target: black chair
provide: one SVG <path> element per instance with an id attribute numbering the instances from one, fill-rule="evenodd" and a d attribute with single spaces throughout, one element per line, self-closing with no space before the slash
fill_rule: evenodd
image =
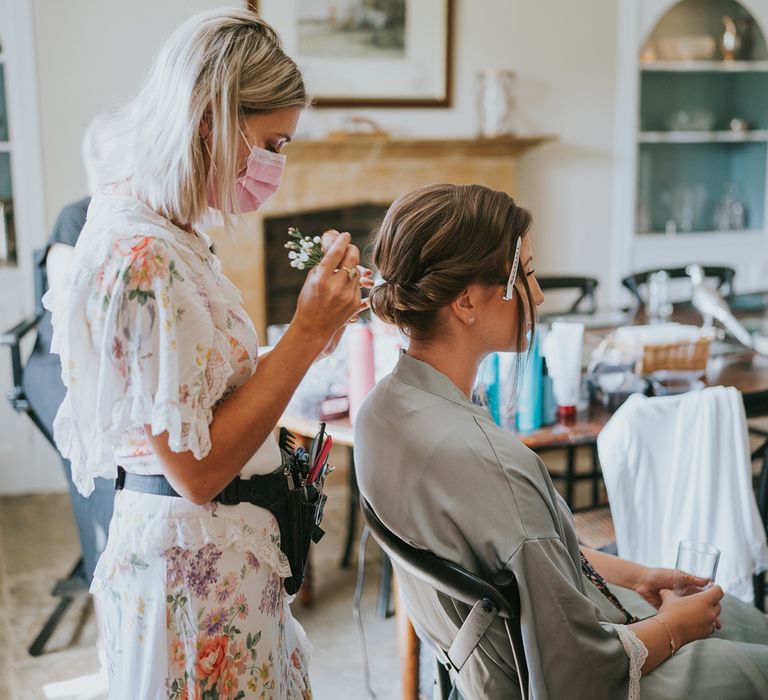
<path id="1" fill-rule="evenodd" d="M 598 280 L 590 277 L 566 276 L 537 276 L 536 279 L 542 291 L 558 290 L 572 290 L 578 295 L 569 308 L 558 315 L 564 315 L 582 313 L 594 313 L 597 308 L 595 293 L 598 285 Z M 549 316 L 554 315 L 548 312 Z"/>
<path id="2" fill-rule="evenodd" d="M 35 299 L 35 308 L 33 314 L 0 335 L 0 344 L 9 347 L 11 355 L 12 388 L 7 397 L 15 411 L 26 414 L 50 444 L 56 449 L 52 433 L 53 418 L 63 395 L 58 361 L 49 352 L 51 327 L 49 314 L 43 309 L 41 299 L 47 288 L 45 266 L 46 248 L 33 252 Z M 88 590 L 96 563 L 105 543 L 114 499 L 114 484 L 106 479 L 97 479 L 94 491 L 88 499 L 79 494 L 72 482 L 68 461 L 62 460 L 63 466 L 69 487 L 70 498 L 83 554 L 65 578 L 58 581 L 51 594 L 61 599 L 28 650 L 33 657 L 43 653 L 45 645 L 69 607 L 78 595 Z M 31 331 L 38 331 L 38 336 L 31 354 L 23 362 L 21 348 L 22 341 Z"/>
<path id="3" fill-rule="evenodd" d="M 570 276 L 537 276 L 536 278 L 542 291 L 572 291 L 577 295 L 566 310 L 558 312 L 543 311 L 540 317 L 545 320 L 576 314 L 594 314 L 597 309 L 596 290 L 598 286 L 598 280 L 590 277 Z M 596 446 L 592 444 L 592 470 L 586 473 L 576 473 L 575 467 L 578 447 L 570 444 L 566 449 L 566 465 L 564 473 L 551 473 L 552 479 L 563 481 L 565 485 L 565 499 L 569 506 L 573 508 L 575 482 L 588 479 L 591 483 L 592 499 L 590 507 L 594 508 L 599 505 L 599 492 L 602 476 L 597 457 Z"/>
<path id="4" fill-rule="evenodd" d="M 438 642 L 426 636 L 426 641 L 437 650 L 437 681 L 442 698 L 448 698 L 451 690 L 449 670 L 459 671 L 476 647 L 491 622 L 497 617 L 503 619 L 516 667 L 522 698 L 528 699 L 528 672 L 521 630 L 519 589 L 513 573 L 505 569 L 494 575 L 492 582 L 485 581 L 455 564 L 443 559 L 428 551 L 418 549 L 402 541 L 381 522 L 365 498 L 360 497 L 364 521 L 375 539 L 400 575 L 412 576 L 441 594 L 471 607 L 449 650 L 442 649 Z M 414 627 L 423 639 L 428 626 L 418 619 L 418 611 L 409 611 Z"/>
<path id="5" fill-rule="evenodd" d="M 650 276 L 656 272 L 665 271 L 671 279 L 677 279 L 689 277 L 684 266 L 677 268 L 661 268 L 634 273 L 624 278 L 621 283 L 632 295 L 639 306 L 645 303 L 640 288 L 647 283 Z M 718 288 L 723 296 L 730 296 L 733 292 L 733 281 L 736 273 L 733 268 L 721 266 L 702 266 L 706 278 L 711 278 L 715 280 Z"/>

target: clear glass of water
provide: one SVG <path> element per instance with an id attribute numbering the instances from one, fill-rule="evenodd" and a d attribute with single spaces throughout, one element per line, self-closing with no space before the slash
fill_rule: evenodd
<path id="1" fill-rule="evenodd" d="M 709 543 L 693 540 L 684 540 L 679 543 L 675 569 L 680 572 L 694 576 L 702 580 L 701 584 L 697 585 L 681 574 L 676 578 L 673 590 L 677 595 L 684 596 L 709 588 L 714 582 L 721 552 L 718 548 Z"/>

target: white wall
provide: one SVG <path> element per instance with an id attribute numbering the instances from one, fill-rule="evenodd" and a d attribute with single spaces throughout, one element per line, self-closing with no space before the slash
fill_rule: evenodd
<path id="1" fill-rule="evenodd" d="M 472 136 L 477 130 L 474 96 L 475 72 L 484 67 L 509 67 L 518 73 L 520 131 L 528 133 L 550 133 L 560 140 L 522 158 L 517 199 L 534 211 L 537 267 L 542 272 L 584 272 L 608 280 L 610 255 L 611 156 L 616 42 L 616 3 L 611 0 L 549 0 L 455 0 L 454 107 L 449 109 L 360 109 L 353 112 L 374 118 L 386 128 L 403 135 L 442 136 Z M 92 114 L 120 104 L 136 90 L 161 40 L 191 11 L 221 5 L 215 0 L 139 0 L 129 3 L 116 0 L 34 0 L 45 176 L 46 214 L 51 225 L 62 205 L 83 195 L 85 180 L 79 157 L 79 141 Z M 351 110 L 319 110 L 304 116 L 299 132 L 315 138 L 340 125 Z"/>
<path id="2" fill-rule="evenodd" d="M 130 0 L 33 0 L 39 100 L 42 117 L 41 131 L 44 163 L 47 220 L 51 226 L 62 206 L 83 196 L 88 191 L 80 156 L 81 139 L 90 120 L 97 113 L 123 104 L 137 91 L 163 39 L 195 11 L 215 8 L 229 3 L 218 0 Z"/>
<path id="3" fill-rule="evenodd" d="M 560 141 L 532 152 L 521 160 L 517 199 L 533 211 L 536 224 L 534 248 L 537 271 L 584 273 L 596 276 L 608 286 L 611 239 L 610 219 L 616 11 L 614 0 L 548 0 L 455 0 L 454 107 L 450 109 L 412 110 L 354 110 L 358 114 L 374 117 L 383 127 L 406 136 L 472 136 L 476 130 L 474 83 L 476 70 L 489 67 L 511 68 L 518 73 L 520 132 L 554 134 Z M 219 6 L 217 0 L 65 0 L 32 0 L 41 122 L 46 221 L 50 228 L 62 206 L 82 196 L 86 188 L 80 157 L 80 140 L 92 115 L 124 102 L 136 91 L 162 39 L 193 11 Z M 300 133 L 318 138 L 331 128 L 338 128 L 351 110 L 321 110 L 303 117 Z M 0 480 L 0 490 L 19 490 L 28 486 L 22 478 Z"/>

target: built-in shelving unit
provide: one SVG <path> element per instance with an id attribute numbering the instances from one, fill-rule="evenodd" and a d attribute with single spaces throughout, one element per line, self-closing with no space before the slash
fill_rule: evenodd
<path id="1" fill-rule="evenodd" d="M 678 73 L 699 72 L 743 73 L 768 71 L 768 60 L 736 60 L 730 61 L 716 60 L 670 61 L 655 60 L 641 63 L 641 70 L 648 72 L 674 72 Z"/>
<path id="2" fill-rule="evenodd" d="M 671 130 L 665 131 L 641 131 L 638 136 L 639 143 L 732 143 L 763 142 L 768 141 L 768 130 L 759 129 L 746 131 L 675 131 Z"/>
<path id="3" fill-rule="evenodd" d="M 626 47 L 620 55 L 617 77 L 617 140 L 614 263 L 620 274 L 658 267 L 683 266 L 691 262 L 728 265 L 737 269 L 736 288 L 743 291 L 768 286 L 768 0 L 678 0 L 626 0 L 619 10 L 619 46 Z M 734 21 L 738 45 L 732 55 L 728 55 L 725 17 Z"/>
<path id="4" fill-rule="evenodd" d="M 742 6 L 732 0 L 682 0 L 661 17 L 647 39 L 644 50 L 652 55 L 663 51 L 670 43 L 683 42 L 693 34 L 710 38 L 712 49 L 717 45 L 715 31 L 723 32 L 722 16 L 731 16 L 746 38 L 749 31 L 749 45 L 736 60 L 653 60 L 640 63 L 639 102 L 636 235 L 674 234 L 764 228 L 767 150 L 768 144 L 768 55 L 762 34 L 752 18 Z M 698 26 L 685 31 L 684 15 L 697 12 Z"/>

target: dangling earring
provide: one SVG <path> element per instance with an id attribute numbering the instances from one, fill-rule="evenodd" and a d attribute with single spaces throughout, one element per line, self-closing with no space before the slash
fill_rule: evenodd
<path id="1" fill-rule="evenodd" d="M 475 319 L 476 320 L 474 315 L 473 315 L 468 318 L 468 323 L 471 325 L 475 323 Z"/>

